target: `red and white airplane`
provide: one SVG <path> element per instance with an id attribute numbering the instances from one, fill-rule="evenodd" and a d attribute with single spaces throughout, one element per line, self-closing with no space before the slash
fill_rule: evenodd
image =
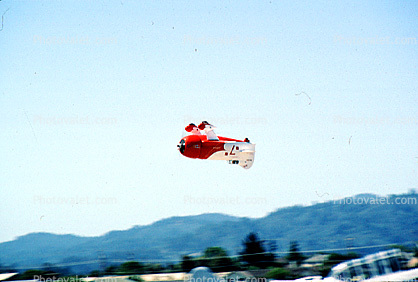
<path id="1" fill-rule="evenodd" d="M 217 136 L 214 132 L 215 127 L 204 120 L 198 127 L 192 123 L 186 126 L 185 130 L 191 134 L 182 138 L 177 146 L 181 154 L 187 157 L 196 159 L 225 160 L 229 162 L 229 164 L 237 164 L 246 169 L 249 169 L 252 165 L 254 161 L 255 149 L 255 144 L 250 143 L 249 139 L 241 140 Z M 205 134 L 200 133 L 202 129 Z"/>

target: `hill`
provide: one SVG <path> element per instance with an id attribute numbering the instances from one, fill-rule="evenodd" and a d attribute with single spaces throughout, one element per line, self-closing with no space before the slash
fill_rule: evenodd
<path id="1" fill-rule="evenodd" d="M 404 243 L 418 240 L 418 194 L 393 195 L 382 199 L 375 195 L 366 194 L 340 200 L 321 203 L 310 206 L 296 206 L 279 209 L 265 217 L 256 219 L 242 218 L 221 214 L 206 214 L 194 216 L 176 217 L 167 218 L 145 226 L 138 226 L 122 231 L 113 231 L 98 237 L 83 237 L 72 235 L 61 235 L 46 233 L 34 233 L 19 237 L 13 241 L 0 243 L 0 263 L 19 269 L 38 267 L 45 263 L 66 267 L 69 272 L 86 273 L 104 266 L 128 260 L 137 260 L 141 261 L 152 260 L 169 263 L 180 260 L 181 255 L 200 252 L 210 246 L 220 246 L 228 250 L 229 255 L 237 255 L 242 249 L 242 241 L 249 232 L 257 231 L 262 239 L 273 239 L 277 246 L 277 252 L 284 255 L 288 249 L 290 241 L 298 240 L 301 251 L 333 249 L 353 248 L 357 252 L 366 253 L 380 250 L 374 247 L 355 249 L 359 247 Z M 408 199 L 409 203 L 395 203 L 400 199 Z"/>

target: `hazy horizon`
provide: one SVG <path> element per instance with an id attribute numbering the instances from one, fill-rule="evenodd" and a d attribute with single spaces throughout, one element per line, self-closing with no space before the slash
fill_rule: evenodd
<path id="1" fill-rule="evenodd" d="M 329 202 L 333 202 L 340 203 L 345 198 L 336 198 L 334 199 L 328 199 L 316 202 L 312 202 L 309 204 L 303 205 L 305 204 L 297 204 L 290 206 L 279 207 L 272 211 L 266 213 L 265 215 L 257 217 L 245 216 L 234 215 L 223 213 L 213 212 L 209 212 L 196 214 L 184 215 L 180 217 L 198 216 L 203 215 L 214 214 L 234 217 L 238 218 L 242 218 L 257 219 L 265 217 L 274 212 L 291 207 L 297 207 L 302 206 L 306 207 Z M 80 237 L 100 237 L 114 231 L 124 231 L 129 230 L 136 227 L 148 226 L 160 221 L 178 216 L 170 216 L 168 217 L 159 219 L 155 221 L 145 224 L 140 225 L 136 224 L 124 229 L 119 229 L 109 230 L 101 234 L 89 235 L 78 234 L 72 233 L 67 233 L 45 232 L 31 232 L 21 235 L 19 235 L 10 240 L 0 241 L 0 243 L 8 242 L 16 240 L 20 237 L 23 237 L 32 234 L 39 234 L 41 233 L 59 235 L 70 235 Z M 363 194 L 358 194 L 346 197 L 349 198 L 353 198 L 364 195 L 369 195 L 376 196 L 376 198 L 386 198 L 391 195 L 382 195 L 366 193 L 361 193 Z M 398 195 L 407 195 L 413 193 L 417 193 L 417 189 L 411 189 L 405 193 L 397 194 Z"/>

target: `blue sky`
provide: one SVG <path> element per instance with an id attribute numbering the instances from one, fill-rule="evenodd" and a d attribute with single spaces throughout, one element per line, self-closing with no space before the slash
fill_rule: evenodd
<path id="1" fill-rule="evenodd" d="M 137 1 L 13 1 L 0 1 L 0 12 L 3 16 L 3 28 L 0 32 L 0 154 L 1 224 L 0 241 L 6 241 L 27 233 L 40 231 L 95 236 L 112 230 L 147 224 L 169 216 L 219 212 L 240 216 L 260 217 L 278 208 L 298 204 L 304 205 L 368 192 L 383 195 L 406 192 L 417 187 L 418 141 L 418 34 L 418 7 L 414 1 L 315 1 L 239 1 L 165 1 L 161 3 Z M 215 124 L 219 135 L 235 138 L 248 138 L 256 144 L 255 164 L 249 171 L 220 161 L 190 160 L 179 155 L 176 146 L 188 123 L 204 120 Z"/>

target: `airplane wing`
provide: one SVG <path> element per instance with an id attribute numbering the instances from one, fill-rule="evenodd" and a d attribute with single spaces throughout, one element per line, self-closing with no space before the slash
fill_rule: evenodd
<path id="1" fill-rule="evenodd" d="M 202 123 L 197 127 L 201 130 L 204 130 L 207 136 L 207 139 L 213 141 L 219 141 L 219 139 L 215 133 L 213 131 L 216 127 L 210 124 L 206 121 L 202 121 Z"/>

